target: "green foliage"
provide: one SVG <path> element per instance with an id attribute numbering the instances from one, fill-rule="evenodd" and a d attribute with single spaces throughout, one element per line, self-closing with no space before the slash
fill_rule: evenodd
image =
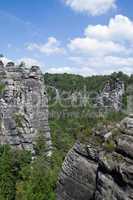
<path id="1" fill-rule="evenodd" d="M 15 176 L 14 178 L 12 167 L 13 169 L 13 162 L 11 154 L 11 151 L 9 147 L 7 146 L 2 146 L 0 149 L 0 199 L 4 200 L 8 199 L 9 200 L 13 200 L 15 195 Z"/>
<path id="2" fill-rule="evenodd" d="M 4 92 L 5 88 L 5 84 L 0 83 L 0 94 L 2 94 Z"/>
<path id="3" fill-rule="evenodd" d="M 87 142 L 91 136 L 93 127 L 97 128 L 100 125 L 106 125 L 111 122 L 111 123 L 120 121 L 124 117 L 124 113 L 119 113 L 111 112 L 106 115 L 100 116 L 97 110 L 91 107 L 91 104 L 90 104 L 83 108 L 80 107 L 76 108 L 71 106 L 64 108 L 58 103 L 51 108 L 50 106 L 50 112 L 54 111 L 61 114 L 60 118 L 54 118 L 50 119 L 50 125 L 52 138 L 53 148 L 53 153 L 51 157 L 46 156 L 46 151 L 47 151 L 45 138 L 40 130 L 36 139 L 36 144 L 35 148 L 37 156 L 32 161 L 32 154 L 26 151 L 16 151 L 12 150 L 9 146 L 0 146 L 0 200 L 56 200 L 55 192 L 58 175 L 63 161 L 66 155 L 77 139 L 83 142 Z M 85 78 L 81 76 L 77 75 L 73 75 L 65 74 L 61 75 L 57 74 L 52 75 L 50 74 L 45 74 L 45 80 L 47 85 L 54 86 L 60 90 L 70 91 L 70 95 L 74 91 L 80 91 L 84 89 L 84 86 L 86 86 L 87 91 L 91 91 L 96 92 L 100 91 L 103 87 L 105 83 L 111 76 L 94 76 Z M 120 72 L 112 74 L 114 78 L 118 77 L 126 83 L 133 83 L 133 77 L 129 77 Z M 16 122 L 17 126 L 23 128 L 23 124 L 24 116 L 19 113 L 15 113 L 14 118 Z M 105 142 L 104 147 L 108 152 L 112 152 L 115 148 L 115 143 L 112 140 Z M 69 114 L 72 112 L 76 112 L 79 114 L 69 115 L 62 118 L 62 113 Z M 52 90 L 49 88 L 48 93 L 52 100 L 54 95 Z M 97 145 L 102 142 L 98 140 L 94 141 Z M 3 91 L 2 86 L 0 86 L 0 92 Z M 92 96 L 95 96 L 94 92 Z M 126 102 L 126 99 L 123 100 Z"/>
<path id="4" fill-rule="evenodd" d="M 45 144 L 42 143 L 46 141 L 44 139 L 42 142 L 42 134 L 41 136 L 39 135 L 37 142 L 38 155 L 33 161 L 31 164 L 23 168 L 20 173 L 22 178 L 17 182 L 16 187 L 16 200 L 56 200 L 55 190 L 59 171 L 62 161 L 61 157 L 58 151 L 54 151 L 53 155 L 50 157 L 44 154 L 44 150 Z"/>
<path id="5" fill-rule="evenodd" d="M 113 140 L 108 140 L 106 143 L 105 141 L 104 148 L 107 152 L 113 152 L 115 150 L 116 146 L 116 145 Z"/>
<path id="6" fill-rule="evenodd" d="M 29 152 L 25 151 L 15 151 L 10 149 L 10 147 L 5 145 L 6 146 L 0 146 L 0 200 L 51 200 L 55 200 L 56 199 L 55 194 L 55 190 L 58 174 L 62 161 L 62 160 L 58 152 L 55 151 L 52 157 L 44 156 L 42 151 L 42 155 L 41 150 L 39 154 L 31 163 L 31 155 Z"/>
<path id="7" fill-rule="evenodd" d="M 51 121 L 50 124 L 52 136 L 53 146 L 60 151 L 62 151 L 62 154 L 66 154 L 68 151 L 72 146 L 73 145 L 75 140 L 74 139 L 72 133 L 71 135 L 72 131 L 72 125 L 70 121 L 66 120 L 61 120 L 63 121 L 57 120 L 53 120 L 55 121 Z M 69 125 L 69 126 L 66 125 L 70 124 Z"/>
<path id="8" fill-rule="evenodd" d="M 43 156 L 38 156 L 34 161 L 28 168 L 23 171 L 22 176 L 22 181 L 18 182 L 16 188 L 17 189 L 16 200 L 55 200 L 55 194 L 54 192 L 56 179 L 55 181 L 55 175 L 53 170 L 51 170 L 50 165 L 48 158 L 47 158 Z M 25 176 L 25 171 L 29 172 L 26 174 L 29 176 Z"/>
<path id="9" fill-rule="evenodd" d="M 46 85 L 55 87 L 62 91 L 62 90 L 74 92 L 73 91 L 81 91 L 85 88 L 83 87 L 86 86 L 87 91 L 91 92 L 89 91 L 97 92 L 103 89 L 104 86 L 106 82 L 110 79 L 114 79 L 118 78 L 123 81 L 124 81 L 125 85 L 133 83 L 133 77 L 132 75 L 130 76 L 127 75 L 122 72 L 118 72 L 117 74 L 116 72 L 109 75 L 99 75 L 95 76 L 85 77 L 78 75 L 63 73 L 65 74 L 52 74 L 46 73 L 44 76 L 44 78 Z"/>
<path id="10" fill-rule="evenodd" d="M 107 123 L 111 122 L 115 122 L 116 123 L 122 120 L 126 115 L 122 112 L 108 112 L 105 117 L 105 119 Z"/>
<path id="11" fill-rule="evenodd" d="M 20 113 L 15 113 L 13 116 L 14 119 L 16 123 L 16 126 L 20 128 L 23 128 L 23 125 L 24 115 Z"/>
<path id="12" fill-rule="evenodd" d="M 29 160 L 29 156 L 27 155 L 30 153 L 18 151 L 16 152 L 10 149 L 11 148 L 7 145 L 3 145 L 5 146 L 0 146 L 0 199 L 3 200 L 13 200 L 15 199 L 16 191 L 16 182 L 18 178 L 19 180 L 19 172 L 23 166 L 30 162 Z"/>
<path id="13" fill-rule="evenodd" d="M 36 143 L 35 147 L 36 155 L 45 155 L 47 150 L 46 144 L 46 140 L 44 135 L 42 131 L 40 131 L 39 130 L 38 135 L 35 142 Z"/>
<path id="14" fill-rule="evenodd" d="M 109 76 L 98 76 L 86 77 L 86 78 L 82 76 L 78 75 L 63 73 L 65 74 L 51 74 L 47 73 L 44 75 L 44 79 L 47 86 L 52 86 L 59 89 L 59 91 L 65 91 L 73 93 L 73 92 L 78 91 L 83 91 L 85 87 L 87 91 L 90 92 L 97 92 L 101 90 L 109 78 Z M 48 90 L 48 93 L 50 96 L 51 92 L 50 94 Z"/>

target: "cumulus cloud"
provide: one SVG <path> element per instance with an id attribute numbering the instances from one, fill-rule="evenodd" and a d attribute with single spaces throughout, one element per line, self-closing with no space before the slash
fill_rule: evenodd
<path id="1" fill-rule="evenodd" d="M 27 44 L 27 49 L 31 51 L 36 50 L 42 53 L 47 55 L 60 54 L 64 54 L 65 52 L 64 48 L 62 48 L 60 42 L 54 37 L 49 37 L 47 42 L 43 44 L 32 43 L 28 45 Z"/>
<path id="2" fill-rule="evenodd" d="M 100 15 L 105 13 L 111 9 L 116 7 L 116 3 L 115 5 L 116 0 L 64 0 L 66 4 L 66 5 L 70 6 L 73 10 L 80 12 L 84 12 L 94 16 L 95 15 Z"/>
<path id="3" fill-rule="evenodd" d="M 53 73 L 64 73 L 64 72 L 76 74 L 80 74 L 86 76 L 90 75 L 103 74 L 107 74 L 111 73 L 115 71 L 122 71 L 128 74 L 133 73 L 133 50 L 132 52 L 133 46 L 133 21 L 127 17 L 122 15 L 117 15 L 110 19 L 108 23 L 104 25 L 102 24 L 91 25 L 90 23 L 83 32 L 83 36 L 77 37 L 72 39 L 68 42 L 66 50 L 62 47 L 59 41 L 55 38 L 51 37 L 46 44 L 30 44 L 27 48 L 32 51 L 32 50 L 36 50 L 47 55 L 60 54 L 67 52 L 67 63 L 66 59 L 65 55 L 64 58 L 66 66 L 62 67 L 58 66 L 59 67 L 54 67 L 48 68 L 48 66 L 46 71 Z"/>
<path id="4" fill-rule="evenodd" d="M 95 73 L 93 70 L 93 69 L 87 67 L 79 68 L 72 66 L 74 67 L 53 67 L 48 69 L 47 72 L 55 74 L 53 73 L 59 73 L 60 74 L 64 73 L 73 74 L 79 74 L 85 76 L 90 75 L 94 75 Z"/>
<path id="5" fill-rule="evenodd" d="M 48 69 L 47 72 L 52 73 L 60 73 L 58 74 L 67 73 L 72 73 L 72 68 L 70 67 L 52 67 Z"/>
<path id="6" fill-rule="evenodd" d="M 115 17 L 110 19 L 108 25 L 103 25 L 99 24 L 94 26 L 95 25 L 90 25 L 85 29 L 84 34 L 82 37 L 73 38 L 69 43 L 68 46 L 71 56 L 68 58 L 73 62 L 71 63 L 76 64 L 78 68 L 83 68 L 83 74 L 85 71 L 85 69 L 90 69 L 93 74 L 104 74 L 110 73 L 114 71 L 121 71 L 121 70 L 129 74 L 133 72 L 133 50 L 132 52 L 133 44 L 133 23 L 128 17 L 121 15 L 116 15 Z M 87 70 L 86 71 L 87 74 Z"/>
<path id="7" fill-rule="evenodd" d="M 82 38 L 76 38 L 70 41 L 69 45 L 68 43 L 68 47 L 71 51 L 75 51 L 77 53 L 81 54 L 86 54 L 90 56 L 94 55 L 97 56 L 103 55 L 118 54 L 122 54 L 128 51 L 125 46 L 120 45 L 122 44 L 115 43 L 111 41 L 100 41 L 94 38 L 91 38 L 86 37 Z"/>
<path id="8" fill-rule="evenodd" d="M 113 18 L 111 18 L 108 25 L 100 25 L 100 24 L 93 26 L 95 25 L 89 25 L 85 30 L 85 36 L 89 38 L 96 38 L 98 40 L 102 40 L 106 41 L 110 40 L 111 41 L 123 43 L 126 42 L 131 42 L 133 45 L 133 23 L 128 17 L 121 15 L 117 15 Z"/>
<path id="9" fill-rule="evenodd" d="M 110 19 L 109 24 L 107 25 L 100 25 L 100 24 L 93 26 L 95 25 L 89 25 L 85 30 L 84 37 L 80 38 L 76 38 L 72 39 L 68 45 L 68 46 L 70 50 L 74 50 L 76 49 L 80 51 L 81 52 L 86 52 L 89 54 L 103 54 L 101 55 L 113 53 L 118 53 L 123 54 L 121 53 L 127 54 L 132 52 L 131 48 L 133 44 L 133 23 L 128 17 L 120 15 L 116 15 L 114 18 Z"/>
<path id="10" fill-rule="evenodd" d="M 72 57 L 68 58 L 72 61 L 72 64 L 76 64 L 76 67 L 72 68 L 75 72 L 75 74 L 80 74 L 84 76 L 94 75 L 101 74 L 110 74 L 114 72 L 117 72 L 122 71 L 128 74 L 129 74 L 133 73 L 133 57 L 124 57 L 108 56 L 102 56 L 98 57 Z"/>

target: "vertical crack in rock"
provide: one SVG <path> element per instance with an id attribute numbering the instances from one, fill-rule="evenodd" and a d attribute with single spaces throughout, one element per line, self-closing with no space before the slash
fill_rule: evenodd
<path id="1" fill-rule="evenodd" d="M 43 76 L 38 66 L 32 66 L 29 70 L 23 66 L 16 66 L 13 62 L 9 62 L 6 66 L 0 61 L 0 144 L 8 144 L 13 146 L 13 147 L 32 151 L 34 155 L 34 147 L 37 137 L 39 133 L 43 134 L 46 140 L 47 147 L 47 151 L 51 154 L 51 146 L 52 148 L 51 141 L 50 130 L 48 124 L 48 102 L 46 94 Z"/>
<path id="2" fill-rule="evenodd" d="M 133 200 L 133 115 L 131 114 L 123 120 L 120 124 L 117 129 L 112 128 L 112 136 L 105 140 L 97 140 L 97 135 L 93 134 L 89 139 L 88 144 L 76 143 L 72 149 L 67 155 L 62 168 L 59 178 L 57 186 L 57 200 L 120 200 Z M 102 137 L 100 134 L 98 137 Z"/>

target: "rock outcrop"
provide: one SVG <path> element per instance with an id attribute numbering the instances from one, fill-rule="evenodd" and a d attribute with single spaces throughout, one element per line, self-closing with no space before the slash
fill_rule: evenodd
<path id="1" fill-rule="evenodd" d="M 133 200 L 133 115 L 129 115 L 118 125 L 112 130 L 109 134 L 105 132 L 104 137 L 99 135 L 92 134 L 87 144 L 76 143 L 74 147 L 70 151 L 65 159 L 59 179 L 57 189 L 57 199 L 60 200 Z"/>
<path id="2" fill-rule="evenodd" d="M 111 80 L 107 82 L 102 92 L 98 95 L 97 100 L 97 104 L 98 106 L 103 108 L 112 109 L 114 111 L 120 111 L 122 108 L 123 100 L 123 96 L 125 92 L 125 89 L 124 82 L 120 81 L 119 79 L 113 80 L 111 78 Z"/>
<path id="3" fill-rule="evenodd" d="M 47 145 L 48 152 L 50 152 L 51 147 L 51 143 L 50 130 L 48 124 L 48 102 L 47 98 L 43 79 L 43 75 L 40 70 L 38 66 L 33 66 L 29 69 L 21 65 L 17 66 L 13 62 L 9 62 L 5 67 L 1 60 L 0 65 L 0 144 L 8 144 L 13 146 L 13 147 L 32 151 L 34 155 L 34 148 L 38 135 L 41 134 L 45 137 Z"/>

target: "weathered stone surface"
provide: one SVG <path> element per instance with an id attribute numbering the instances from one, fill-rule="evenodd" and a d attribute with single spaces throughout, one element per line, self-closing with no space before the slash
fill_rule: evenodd
<path id="1" fill-rule="evenodd" d="M 97 104 L 99 107 L 111 109 L 115 111 L 120 111 L 122 108 L 122 103 L 123 105 L 122 99 L 125 92 L 125 87 L 123 82 L 118 79 L 114 80 L 111 80 L 107 82 L 103 90 L 97 98 Z"/>
<path id="2" fill-rule="evenodd" d="M 60 175 L 59 183 L 57 191 L 58 196 L 57 199 L 62 200 L 66 200 L 70 199 L 76 200 L 80 200 L 84 199 L 91 200 L 94 194 L 95 187 L 96 183 L 96 175 L 97 167 L 98 167 L 97 163 L 91 160 L 87 157 L 87 150 L 80 144 L 76 144 L 73 148 L 68 154 L 64 162 L 61 174 Z"/>
<path id="3" fill-rule="evenodd" d="M 92 145 L 92 141 L 94 141 L 94 135 L 93 140 L 89 139 L 89 144 L 85 145 L 77 143 L 68 154 L 64 162 L 57 186 L 57 199 L 60 200 L 96 200 L 133 200 L 133 136 L 132 127 L 133 119 L 132 115 L 128 115 L 120 124 L 117 131 L 115 130 L 115 135 L 112 129 L 112 138 L 108 137 L 108 141 L 102 141 L 101 144 L 94 146 L 94 142 Z M 114 147 L 111 145 L 114 144 Z"/>
<path id="4" fill-rule="evenodd" d="M 24 67 L 18 66 L 11 62 L 4 66 L 1 61 L 0 66 L 0 84 L 1 88 L 0 95 L 0 144 L 9 144 L 15 147 L 31 150 L 34 154 L 34 145 L 37 137 L 39 133 L 43 134 L 45 137 L 47 142 L 48 150 L 52 149 L 51 148 L 51 143 L 50 130 L 48 124 L 48 102 L 47 98 L 44 84 L 43 79 L 43 75 L 40 70 L 38 66 L 32 66 L 30 70 Z"/>

